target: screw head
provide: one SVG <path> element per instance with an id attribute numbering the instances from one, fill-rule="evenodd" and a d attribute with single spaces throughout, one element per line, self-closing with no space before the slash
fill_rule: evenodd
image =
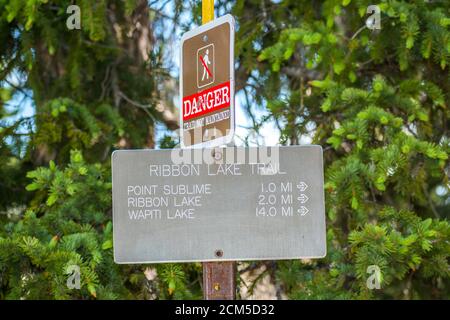
<path id="1" fill-rule="evenodd" d="M 221 160 L 222 158 L 222 152 L 219 150 L 214 150 L 213 152 L 213 156 L 215 160 Z"/>
<path id="2" fill-rule="evenodd" d="M 219 249 L 215 251 L 215 256 L 219 258 L 223 256 L 223 251 L 220 249 Z"/>

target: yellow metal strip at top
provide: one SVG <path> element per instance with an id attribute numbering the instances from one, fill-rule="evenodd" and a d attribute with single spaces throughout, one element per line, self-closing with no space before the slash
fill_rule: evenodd
<path id="1" fill-rule="evenodd" d="M 213 20 L 214 20 L 214 0 L 202 0 L 202 24 L 205 24 Z"/>

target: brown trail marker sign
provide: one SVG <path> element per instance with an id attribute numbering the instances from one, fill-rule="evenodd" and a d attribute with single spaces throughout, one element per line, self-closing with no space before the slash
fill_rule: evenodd
<path id="1" fill-rule="evenodd" d="M 235 126 L 234 105 L 234 18 L 230 15 L 225 15 L 184 34 L 181 40 L 180 93 L 181 102 L 180 113 L 180 138 L 182 148 L 191 147 L 213 147 L 230 143 L 233 139 Z"/>
<path id="2" fill-rule="evenodd" d="M 321 146 L 290 146 L 286 147 L 233 147 L 209 149 L 139 150 L 114 151 L 112 159 L 114 245 L 114 258 L 117 263 L 141 263 L 283 259 L 316 258 L 325 256 L 326 250 L 322 150 Z"/>

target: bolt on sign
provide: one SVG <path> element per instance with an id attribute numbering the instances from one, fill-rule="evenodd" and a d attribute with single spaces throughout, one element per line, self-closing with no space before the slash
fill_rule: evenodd
<path id="1" fill-rule="evenodd" d="M 324 257 L 326 253 L 325 217 L 323 179 L 323 156 L 321 146 L 308 146 L 197 148 L 165 150 L 125 150 L 115 151 L 112 156 L 112 181 L 114 238 L 114 258 L 116 263 L 143 263 L 287 259 Z"/>
<path id="2" fill-rule="evenodd" d="M 181 103 L 180 120 L 181 147 L 212 147 L 227 144 L 232 141 L 234 134 L 235 121 L 234 112 L 234 18 L 230 15 L 225 15 L 184 34 L 181 40 L 181 54 L 180 91 Z"/>

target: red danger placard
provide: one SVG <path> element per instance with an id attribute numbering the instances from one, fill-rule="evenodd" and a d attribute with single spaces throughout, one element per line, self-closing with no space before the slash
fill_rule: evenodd
<path id="1" fill-rule="evenodd" d="M 203 116 L 211 112 L 214 112 L 223 108 L 226 108 L 230 106 L 230 82 L 228 81 L 214 87 L 206 89 L 200 92 L 183 98 L 183 106 L 182 111 L 183 115 L 183 120 L 187 120 L 201 116 Z"/>

